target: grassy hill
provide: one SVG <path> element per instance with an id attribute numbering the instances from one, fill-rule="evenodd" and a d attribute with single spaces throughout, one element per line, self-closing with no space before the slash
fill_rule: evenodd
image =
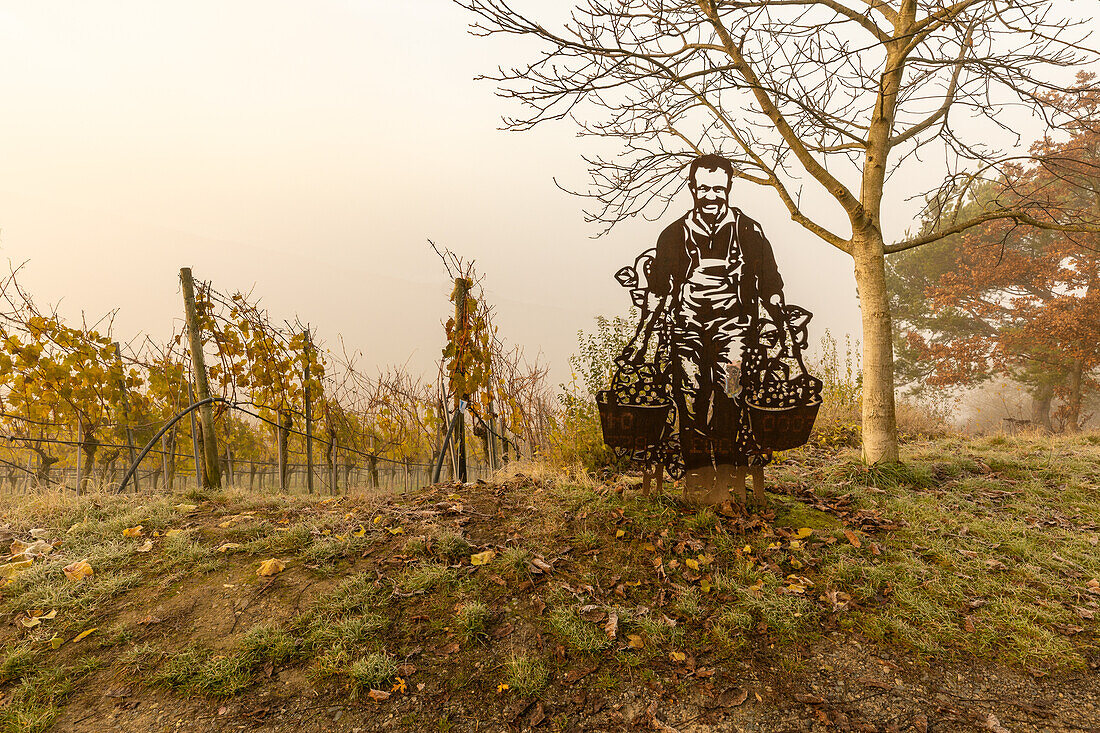
<path id="1" fill-rule="evenodd" d="M 434 486 L 404 495 L 321 498 L 243 495 L 4 497 L 2 545 L 18 555 L 3 566 L 0 731 L 121 731 L 722 730 L 1094 730 L 1100 717 L 1100 633 L 1100 435 L 953 439 L 907 445 L 906 465 L 866 471 L 851 452 L 799 451 L 768 470 L 771 507 L 756 513 L 686 507 L 674 496 L 641 499 L 629 480 L 602 484 L 523 464 L 489 484 Z"/>

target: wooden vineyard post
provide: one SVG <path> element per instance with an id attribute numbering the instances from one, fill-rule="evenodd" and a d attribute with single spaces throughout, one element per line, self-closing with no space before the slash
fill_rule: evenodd
<path id="1" fill-rule="evenodd" d="M 460 365 L 462 353 L 467 346 L 466 342 L 469 337 L 469 329 L 467 307 L 468 294 L 472 282 L 467 278 L 460 277 L 455 279 L 455 311 L 456 359 Z M 468 481 L 467 472 L 467 463 L 465 437 L 464 412 L 465 404 L 468 398 L 467 394 L 455 393 L 455 408 L 458 412 L 456 417 L 457 423 L 455 429 L 457 433 L 458 471 L 458 480 L 464 483 Z"/>
<path id="2" fill-rule="evenodd" d="M 331 445 L 331 472 L 330 483 L 333 496 L 339 494 L 338 479 L 338 469 L 337 465 L 338 455 L 338 448 L 334 439 Z"/>
<path id="3" fill-rule="evenodd" d="M 304 412 L 306 440 L 306 482 L 309 495 L 314 493 L 313 474 L 313 446 L 311 392 L 310 387 L 310 354 L 311 348 L 310 333 L 307 326 L 305 334 L 305 358 L 303 378 L 304 396 Z"/>
<path id="4" fill-rule="evenodd" d="M 211 397 L 195 300 L 194 285 L 191 268 L 181 268 L 180 275 L 183 292 L 186 322 L 195 388 L 199 402 Z M 204 459 L 203 486 L 207 488 L 220 488 L 219 454 L 211 404 L 208 402 L 199 409 L 203 439 Z"/>
<path id="5" fill-rule="evenodd" d="M 113 342 L 116 364 L 119 370 L 119 385 L 121 392 L 123 410 L 130 463 L 134 464 L 136 453 L 131 425 L 129 403 L 125 379 L 125 374 L 121 358 L 120 346 L 118 342 Z M 133 477 L 134 491 L 140 491 L 139 478 L 140 471 L 135 470 Z"/>
<path id="6" fill-rule="evenodd" d="M 203 485 L 203 463 L 199 446 L 199 436 L 197 422 L 194 409 L 190 413 L 190 418 L 193 449 L 193 456 L 195 467 L 195 474 L 196 486 L 201 489 Z M 188 387 L 189 400 L 192 405 L 195 401 L 195 394 L 192 386 L 189 382 Z"/>
<path id="7" fill-rule="evenodd" d="M 287 421 L 284 415 L 280 414 L 279 423 L 277 427 L 277 439 L 278 483 L 281 492 L 285 493 L 287 489 L 288 458 L 287 453 L 287 431 L 285 425 Z"/>
<path id="8" fill-rule="evenodd" d="M 166 492 L 171 492 L 171 484 L 169 470 L 169 462 L 167 448 L 168 446 L 166 437 L 162 437 L 161 442 L 161 450 L 162 468 L 164 479 L 164 488 Z"/>

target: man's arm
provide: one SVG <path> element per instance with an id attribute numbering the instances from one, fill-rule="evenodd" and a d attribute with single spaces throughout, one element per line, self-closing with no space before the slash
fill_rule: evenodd
<path id="1" fill-rule="evenodd" d="M 647 281 L 647 303 L 653 301 L 651 309 L 644 310 L 634 335 L 623 351 L 620 358 L 628 363 L 641 364 L 645 362 L 651 339 L 657 327 L 670 307 L 677 290 L 674 274 L 675 268 L 675 249 L 679 227 L 674 224 L 666 228 L 658 238 Z"/>

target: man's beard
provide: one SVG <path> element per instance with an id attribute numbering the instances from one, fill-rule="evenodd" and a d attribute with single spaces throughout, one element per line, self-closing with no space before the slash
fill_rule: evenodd
<path id="1" fill-rule="evenodd" d="M 728 209 L 728 205 L 726 202 L 707 200 L 696 204 L 695 211 L 700 220 L 710 227 L 714 227 Z M 705 205 L 717 205 L 713 214 L 703 210 Z"/>

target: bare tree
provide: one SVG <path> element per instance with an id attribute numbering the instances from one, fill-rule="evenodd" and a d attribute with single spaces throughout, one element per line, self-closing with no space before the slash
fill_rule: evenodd
<path id="1" fill-rule="evenodd" d="M 1042 216 L 1017 204 L 994 205 L 972 218 L 947 223 L 926 234 L 887 245 L 883 235 L 883 195 L 887 180 L 906 181 L 897 175 L 934 153 L 947 169 L 942 192 L 963 196 L 978 182 L 997 179 L 1007 165 L 1027 161 L 1014 153 L 1020 141 L 1013 131 L 1028 114 L 1052 131 L 1074 111 L 1069 102 L 1097 87 L 1095 81 L 1072 73 L 1099 58 L 1081 21 L 1057 17 L 1052 0 L 585 0 L 561 24 L 544 24 L 502 0 L 454 0 L 477 16 L 471 30 L 478 35 L 510 34 L 529 38 L 539 50 L 529 64 L 503 68 L 487 78 L 498 85 L 502 96 L 518 101 L 524 111 L 504 124 L 521 131 L 548 120 L 572 119 L 583 134 L 622 141 L 619 155 L 586 157 L 591 175 L 589 218 L 607 228 L 635 214 L 664 209 L 685 183 L 681 170 L 694 155 L 718 151 L 737 162 L 741 179 L 773 189 L 793 220 L 818 238 L 852 257 L 860 299 L 863 331 L 863 453 L 868 462 L 898 460 L 891 325 L 884 273 L 885 255 L 927 243 L 997 217 L 1022 224 L 1075 231 L 1100 231 L 1096 212 L 1045 210 Z M 818 199 L 823 191 L 848 221 L 847 232 L 833 229 L 803 206 L 803 189 Z"/>

